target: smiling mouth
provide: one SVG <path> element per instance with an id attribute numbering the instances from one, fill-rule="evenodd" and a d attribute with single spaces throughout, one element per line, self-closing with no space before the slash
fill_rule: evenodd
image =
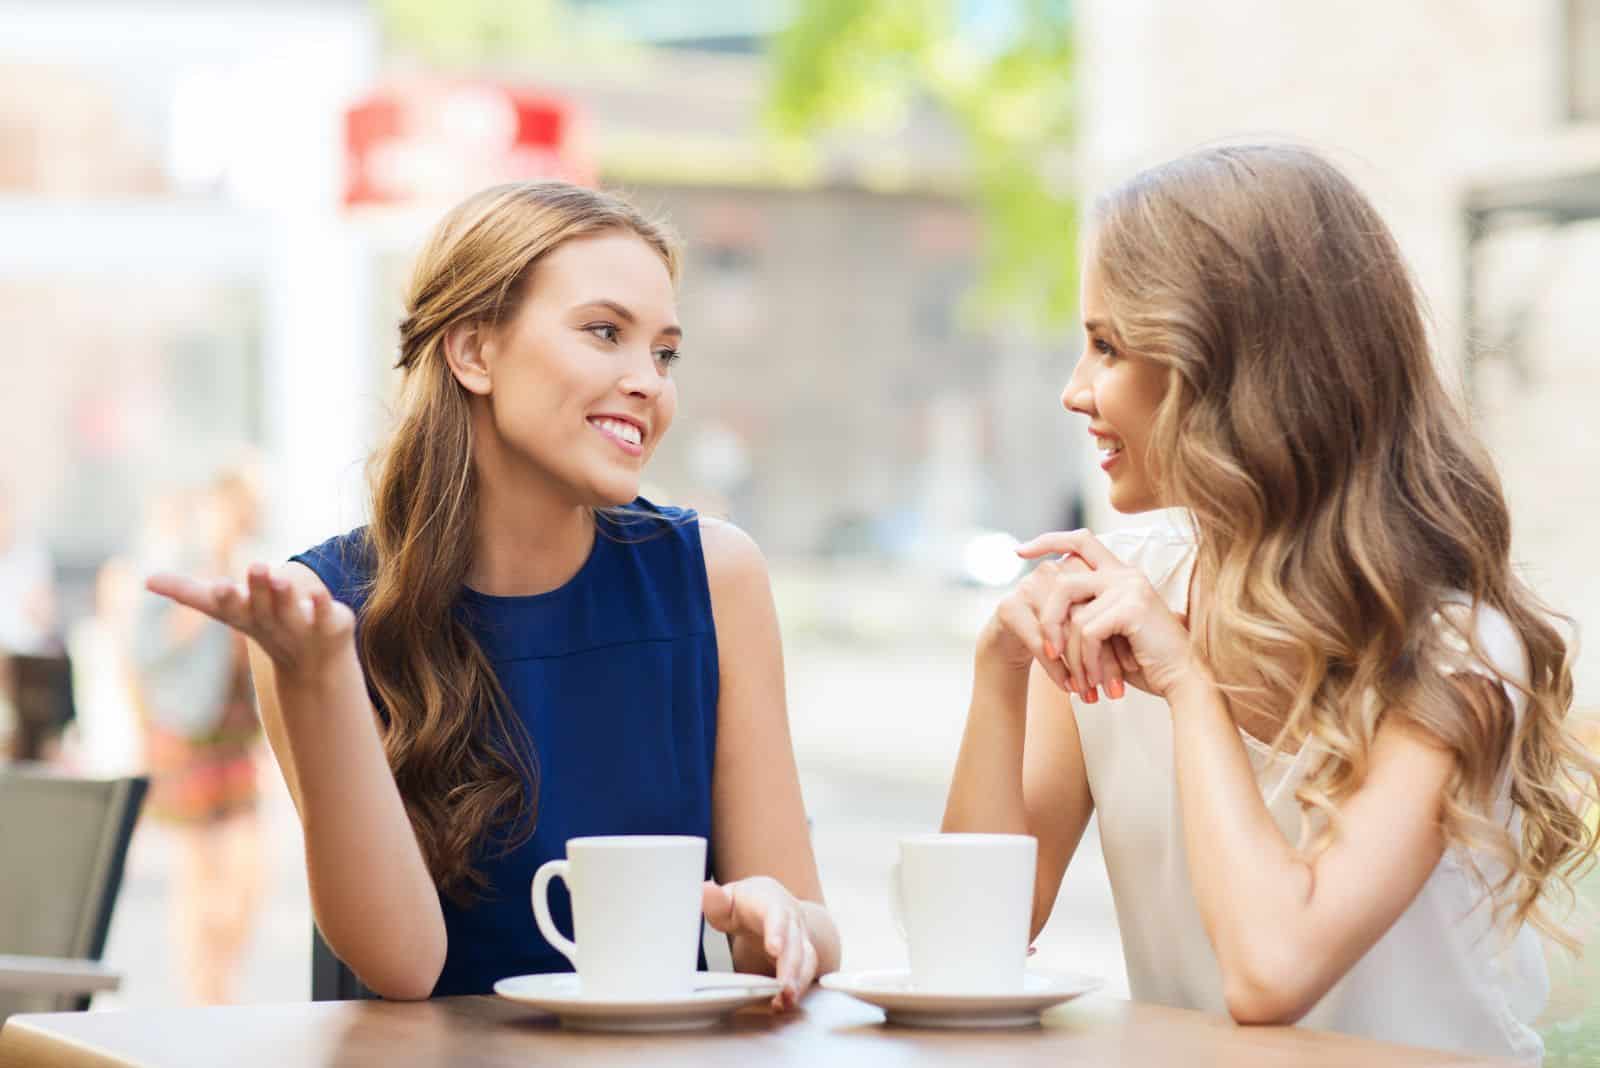
<path id="1" fill-rule="evenodd" d="M 642 446 L 643 433 L 637 425 L 623 420 L 601 417 L 587 420 L 591 425 L 616 441 L 636 449 Z"/>
<path id="2" fill-rule="evenodd" d="M 1125 451 L 1125 446 L 1119 439 L 1105 438 L 1098 438 L 1096 449 L 1102 465 L 1108 464 L 1121 455 Z"/>

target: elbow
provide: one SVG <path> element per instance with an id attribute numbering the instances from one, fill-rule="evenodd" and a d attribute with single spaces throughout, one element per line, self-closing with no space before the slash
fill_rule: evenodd
<path id="1" fill-rule="evenodd" d="M 445 941 L 441 931 L 439 937 L 422 940 L 397 954 L 390 950 L 380 959 L 369 960 L 360 965 L 346 961 L 361 983 L 382 999 L 394 1001 L 418 1001 L 430 998 L 442 972 L 445 958 Z"/>
<path id="2" fill-rule="evenodd" d="M 436 964 L 426 960 L 395 962 L 401 966 L 375 970 L 370 979 L 358 972 L 358 976 L 366 986 L 381 998 L 394 1001 L 420 1001 L 430 998 L 441 972 L 443 962 L 441 958 Z"/>
<path id="3" fill-rule="evenodd" d="M 365 985 L 382 999 L 392 1001 L 420 1001 L 430 998 L 434 983 L 419 976 L 402 976 L 388 977 L 383 981 Z"/>
<path id="4" fill-rule="evenodd" d="M 1307 981 L 1312 970 L 1282 949 L 1255 954 L 1253 958 L 1223 966 L 1223 994 L 1228 1014 L 1239 1025 L 1286 1026 L 1295 1024 L 1305 1016 L 1320 998 L 1321 991 L 1310 988 Z"/>

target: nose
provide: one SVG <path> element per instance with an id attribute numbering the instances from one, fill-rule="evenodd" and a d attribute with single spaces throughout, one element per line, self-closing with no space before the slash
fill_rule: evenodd
<path id="1" fill-rule="evenodd" d="M 1062 392 L 1061 403 L 1065 410 L 1072 413 L 1092 417 L 1095 413 L 1091 376 L 1087 359 L 1080 358 Z"/>
<path id="2" fill-rule="evenodd" d="M 664 386 L 665 378 L 657 364 L 655 354 L 646 348 L 643 357 L 630 360 L 627 369 L 619 381 L 618 386 L 624 394 L 646 400 L 652 400 L 660 394 Z"/>

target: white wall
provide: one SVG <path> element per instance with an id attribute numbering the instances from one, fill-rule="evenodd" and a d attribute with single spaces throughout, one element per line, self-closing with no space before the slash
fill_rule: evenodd
<path id="1" fill-rule="evenodd" d="M 1074 7 L 1080 21 L 1079 77 L 1084 90 L 1082 172 L 1089 190 L 1103 189 L 1143 167 L 1220 137 L 1284 137 L 1323 148 L 1369 192 L 1394 229 L 1430 301 L 1442 360 L 1453 377 L 1462 351 L 1460 189 L 1468 176 L 1558 129 L 1560 104 L 1559 5 L 1549 0 L 1334 0 L 1318 3 L 1284 3 L 1279 0 L 1218 0 L 1204 5 L 1155 0 L 1085 0 Z M 1600 522 L 1600 371 L 1600 330 L 1593 279 L 1600 264 L 1600 234 L 1592 227 L 1566 237 L 1568 259 L 1537 291 L 1535 328 L 1527 343 L 1535 374 L 1525 385 L 1491 362 L 1478 378 L 1479 426 L 1499 464 L 1513 509 L 1516 555 L 1536 587 L 1593 634 L 1600 634 L 1600 572 L 1589 545 Z M 1537 252 L 1502 241 L 1508 262 L 1490 278 L 1487 308 L 1492 318 L 1507 307 L 1539 259 Z M 1600 651 L 1578 662 L 1579 704 L 1600 704 Z M 1116 524 L 1097 492 L 1095 523 Z M 1090 470 L 1091 487 L 1104 476 Z"/>

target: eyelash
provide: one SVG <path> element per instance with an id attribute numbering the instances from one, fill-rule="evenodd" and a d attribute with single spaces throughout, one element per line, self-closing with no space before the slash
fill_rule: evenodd
<path id="1" fill-rule="evenodd" d="M 615 324 L 607 322 L 599 322 L 588 325 L 582 328 L 601 340 L 611 344 L 616 344 L 619 339 L 620 330 Z M 667 348 L 655 351 L 656 358 L 666 365 L 670 365 L 681 358 L 680 350 Z"/>
<path id="2" fill-rule="evenodd" d="M 1117 350 L 1102 338 L 1095 338 L 1093 341 L 1093 346 L 1103 357 L 1110 358 L 1116 358 L 1118 355 Z"/>

